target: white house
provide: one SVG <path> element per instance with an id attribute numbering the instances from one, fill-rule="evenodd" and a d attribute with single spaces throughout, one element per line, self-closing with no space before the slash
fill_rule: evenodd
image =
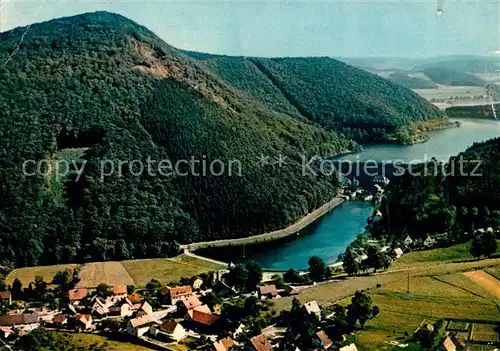
<path id="1" fill-rule="evenodd" d="M 413 239 L 411 239 L 411 238 L 408 234 L 404 240 L 404 244 L 407 246 L 409 246 L 413 244 Z"/>
<path id="2" fill-rule="evenodd" d="M 192 283 L 192 289 L 197 290 L 199 290 L 201 287 L 203 283 L 203 280 L 201 278 L 197 277 Z"/>
<path id="3" fill-rule="evenodd" d="M 153 309 L 151 305 L 146 301 L 145 300 L 139 309 L 138 314 L 141 315 L 147 315 L 152 316 L 153 314 Z"/>
<path id="4" fill-rule="evenodd" d="M 355 344 L 354 343 L 350 343 L 352 344 L 343 347 L 338 350 L 340 351 L 358 351 L 358 350 Z"/>
<path id="5" fill-rule="evenodd" d="M 187 335 L 186 331 L 183 326 L 179 323 L 172 321 L 165 321 L 160 325 L 155 325 L 151 327 L 151 335 L 156 338 L 161 339 L 172 340 L 178 342 L 186 337 Z"/>
<path id="6" fill-rule="evenodd" d="M 133 313 L 132 305 L 128 299 L 123 299 L 121 302 L 114 306 L 109 308 L 109 313 L 110 315 L 114 315 L 122 317 L 127 317 L 132 315 Z"/>
<path id="7" fill-rule="evenodd" d="M 435 240 L 431 237 L 428 234 L 427 236 L 423 243 L 425 245 L 423 246 L 429 247 L 433 246 L 435 244 Z"/>
<path id="8" fill-rule="evenodd" d="M 308 314 L 314 314 L 317 316 L 318 320 L 321 320 L 321 310 L 317 302 L 315 301 L 311 301 L 304 304 L 303 307 Z"/>
<path id="9" fill-rule="evenodd" d="M 403 254 L 403 250 L 400 248 L 395 248 L 393 251 L 396 258 L 396 259 L 400 258 Z"/>
<path id="10" fill-rule="evenodd" d="M 143 315 L 143 316 L 132 319 L 128 321 L 127 326 L 127 333 L 131 335 L 136 337 L 140 337 L 147 333 L 150 329 L 151 326 L 154 322 L 151 316 L 149 315 Z"/>

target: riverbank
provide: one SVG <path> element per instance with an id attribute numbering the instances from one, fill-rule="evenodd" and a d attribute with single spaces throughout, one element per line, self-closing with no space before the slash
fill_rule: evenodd
<path id="1" fill-rule="evenodd" d="M 181 245 L 181 249 L 190 251 L 194 251 L 205 248 L 226 247 L 248 245 L 278 240 L 295 234 L 299 231 L 315 221 L 346 200 L 336 197 L 326 203 L 317 209 L 311 212 L 296 222 L 285 228 L 271 232 L 261 234 L 242 238 L 228 239 L 194 243 L 185 245 Z"/>

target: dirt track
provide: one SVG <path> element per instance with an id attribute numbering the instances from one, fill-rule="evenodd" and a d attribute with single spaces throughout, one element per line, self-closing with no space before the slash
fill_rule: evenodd
<path id="1" fill-rule="evenodd" d="M 500 299 L 500 281 L 494 277 L 483 271 L 472 271 L 463 273 L 465 276 L 475 283 L 481 286 L 496 297 L 496 298 Z"/>

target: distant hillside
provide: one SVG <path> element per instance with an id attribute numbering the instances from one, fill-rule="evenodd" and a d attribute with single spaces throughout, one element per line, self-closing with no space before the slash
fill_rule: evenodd
<path id="1" fill-rule="evenodd" d="M 328 201 L 337 193 L 338 181 L 335 175 L 303 174 L 302 155 L 327 157 L 358 148 L 349 136 L 362 140 L 385 140 L 405 130 L 409 124 L 444 117 L 439 111 L 412 92 L 385 80 L 331 59 L 252 59 L 213 57 L 200 54 L 195 59 L 168 45 L 147 29 L 121 16 L 102 11 L 60 19 L 0 33 L 0 61 L 7 62 L 9 54 L 14 56 L 0 70 L 0 133 L 2 140 L 0 151 L 0 233 L 0 264 L 17 266 L 169 256 L 177 253 L 179 243 L 247 236 L 285 227 Z M 70 175 L 59 176 L 57 166 L 63 161 L 71 162 Z M 23 175 L 23 163 L 27 171 L 37 176 Z"/>
<path id="2" fill-rule="evenodd" d="M 433 81 L 440 84 L 444 85 L 459 86 L 483 86 L 487 83 L 479 78 L 471 74 L 466 73 L 445 67 L 438 66 L 434 66 L 423 69 L 423 73 L 427 76 Z"/>
<path id="3" fill-rule="evenodd" d="M 497 103 L 492 106 L 491 104 L 476 106 L 454 106 L 446 108 L 445 112 L 449 118 L 473 118 L 490 119 L 494 119 L 495 115 L 492 109 L 495 109 L 497 116 L 497 118 L 500 118 L 500 104 Z"/>
<path id="4" fill-rule="evenodd" d="M 434 67 L 441 67 L 461 72 L 474 73 L 489 73 L 498 72 L 500 69 L 500 62 L 497 57 L 480 57 L 470 56 L 472 57 L 456 58 L 442 58 L 439 60 L 434 60 L 433 62 L 420 65 L 414 68 L 414 70 L 419 71 Z"/>
<path id="5" fill-rule="evenodd" d="M 431 81 L 421 78 L 411 77 L 407 74 L 400 72 L 394 72 L 389 75 L 387 79 L 394 83 L 402 86 L 408 89 L 429 89 L 436 88 L 437 85 Z"/>
<path id="6" fill-rule="evenodd" d="M 395 139 L 413 122 L 424 123 L 429 120 L 444 117 L 439 110 L 416 94 L 400 86 L 392 84 L 385 79 L 329 58 L 277 58 L 273 59 L 232 57 L 202 54 L 187 52 L 191 57 L 198 59 L 200 63 L 214 71 L 228 83 L 244 91 L 254 100 L 265 104 L 271 108 L 303 120 L 310 121 L 329 130 L 341 131 L 348 136 L 362 142 L 371 141 L 385 141 Z"/>

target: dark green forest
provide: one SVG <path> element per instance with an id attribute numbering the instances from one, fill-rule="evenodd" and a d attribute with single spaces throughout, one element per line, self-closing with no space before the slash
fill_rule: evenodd
<path id="1" fill-rule="evenodd" d="M 0 58 L 4 63 L 12 53 L 16 54 L 0 70 L 0 265 L 20 266 L 101 260 L 172 256 L 176 254 L 180 243 L 243 236 L 282 228 L 331 199 L 339 186 L 336 176 L 302 176 L 301 155 L 326 157 L 357 148 L 346 127 L 361 131 L 357 140 L 376 138 L 404 126 L 409 121 L 442 116 L 428 103 L 403 88 L 331 59 L 233 59 L 219 66 L 205 65 L 162 41 L 147 29 L 121 16 L 104 12 L 96 12 L 33 25 L 16 48 L 26 28 L 19 28 L 0 34 Z M 137 164 L 130 168 L 130 161 L 164 160 L 173 163 L 190 158 L 207 161 L 220 160 L 226 165 L 234 159 L 241 163 L 241 175 L 173 176 L 137 172 Z M 261 154 L 273 160 L 280 155 L 287 161 L 281 167 L 257 164 Z M 76 162 L 70 175 L 60 177 L 56 167 L 61 161 Z M 119 161 L 129 162 L 116 167 L 112 175 L 102 176 L 103 161 L 117 166 Z M 34 161 L 25 171 L 36 172 L 34 177 L 23 173 L 24 160 Z"/>
<path id="2" fill-rule="evenodd" d="M 446 108 L 446 114 L 451 118 L 473 118 L 494 119 L 496 114 L 500 113 L 500 104 L 497 103 L 492 106 L 491 104 L 474 106 L 453 106 Z M 495 117 L 498 118 L 498 115 Z"/>
<path id="3" fill-rule="evenodd" d="M 451 158 L 449 163 L 441 163 L 434 160 L 427 163 L 413 166 L 414 176 L 407 172 L 401 177 L 396 177 L 383 204 L 383 208 L 387 214 L 384 219 L 387 231 L 397 238 L 403 238 L 408 234 L 416 238 L 425 238 L 426 234 L 447 233 L 452 242 L 468 241 L 475 229 L 491 226 L 497 228 L 500 224 L 500 162 L 498 158 L 500 151 L 500 137 L 481 143 L 477 143 L 463 153 Z"/>
<path id="4" fill-rule="evenodd" d="M 338 131 L 359 142 L 405 141 L 399 138 L 412 122 L 424 122 L 445 117 L 438 109 L 413 92 L 380 77 L 327 57 L 295 58 L 252 58 L 224 56 L 185 52 L 190 56 L 196 59 L 202 64 L 216 72 L 226 81 L 244 91 L 252 98 L 276 110 L 311 122 L 328 130 Z"/>
<path id="5" fill-rule="evenodd" d="M 407 74 L 402 72 L 393 72 L 386 78 L 394 83 L 402 86 L 408 89 L 432 89 L 438 87 L 434 82 L 421 78 L 415 77 L 411 77 Z"/>

